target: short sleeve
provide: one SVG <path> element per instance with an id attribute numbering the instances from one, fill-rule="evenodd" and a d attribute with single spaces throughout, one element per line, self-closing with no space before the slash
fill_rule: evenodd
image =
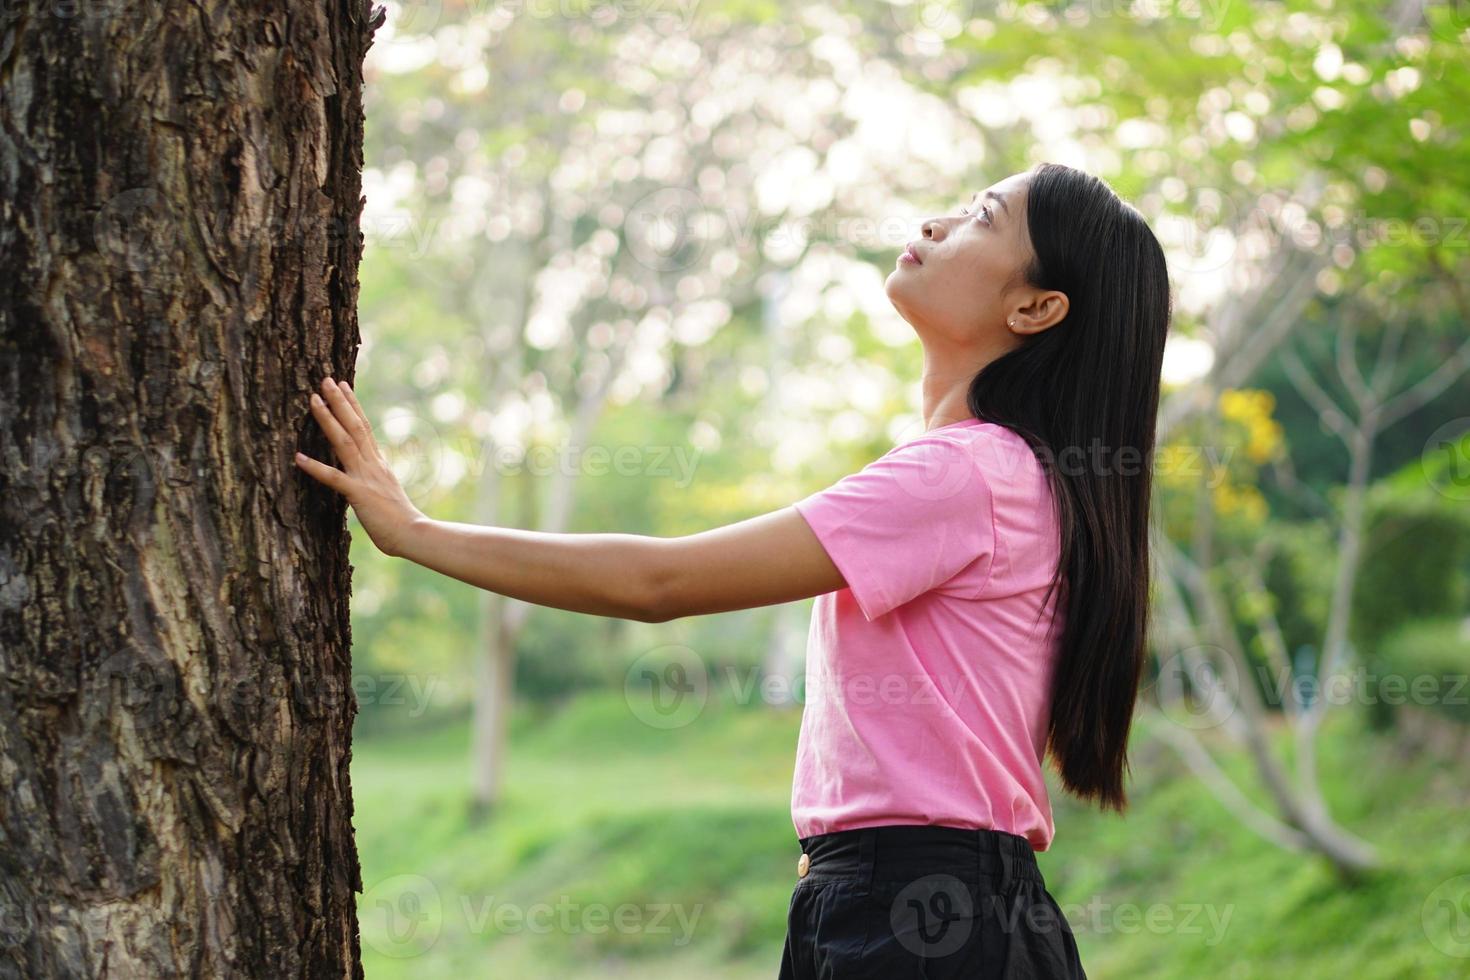
<path id="1" fill-rule="evenodd" d="M 923 436 L 894 448 L 859 471 L 793 504 L 809 525 L 846 581 L 863 614 L 870 621 L 939 586 L 978 562 L 984 563 L 986 575 L 995 550 L 991 491 L 970 443 L 947 436 Z"/>

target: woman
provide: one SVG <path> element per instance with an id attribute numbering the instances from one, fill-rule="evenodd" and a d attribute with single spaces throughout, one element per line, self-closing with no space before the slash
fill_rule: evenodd
<path id="1" fill-rule="evenodd" d="M 1097 179 L 1068 167 L 1044 165 L 996 183 L 955 212 L 926 221 L 886 282 L 887 294 L 922 342 L 924 432 L 835 484 L 779 511 L 673 540 L 626 534 L 555 534 L 433 521 L 414 508 L 387 467 L 352 390 L 327 378 L 311 405 L 343 468 L 296 456 L 305 472 L 345 495 L 377 547 L 476 586 L 541 605 L 652 622 L 817 597 L 808 640 L 807 691 L 793 785 L 792 816 L 801 850 L 780 977 L 1084 977 L 1072 932 L 1040 875 L 1033 852 L 1048 849 L 1054 832 L 1041 762 L 1049 749 L 1065 789 L 1104 808 L 1125 809 L 1126 744 L 1144 657 L 1149 577 L 1147 529 L 1160 368 L 1171 309 L 1164 256 L 1143 218 Z"/>

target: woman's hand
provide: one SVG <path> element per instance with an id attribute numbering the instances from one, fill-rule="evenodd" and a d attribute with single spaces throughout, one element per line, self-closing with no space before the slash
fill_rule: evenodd
<path id="1" fill-rule="evenodd" d="M 365 412 L 346 382 L 339 384 L 329 377 L 322 382 L 322 395 L 311 395 L 311 411 L 324 431 L 342 467 L 338 469 L 297 452 L 295 463 L 313 478 L 344 495 L 374 544 L 387 555 L 395 556 L 401 553 L 404 537 L 415 522 L 425 517 L 413 504 L 390 469 L 374 438 Z"/>

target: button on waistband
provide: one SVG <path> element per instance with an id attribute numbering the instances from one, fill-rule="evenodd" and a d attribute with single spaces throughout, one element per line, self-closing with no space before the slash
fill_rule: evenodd
<path id="1" fill-rule="evenodd" d="M 810 869 L 810 859 L 808 854 L 802 853 L 797 863 L 797 872 L 799 877 L 806 877 Z"/>

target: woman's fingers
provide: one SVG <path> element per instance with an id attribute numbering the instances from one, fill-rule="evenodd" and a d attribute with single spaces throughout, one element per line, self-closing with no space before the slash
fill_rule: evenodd
<path id="1" fill-rule="evenodd" d="M 370 457 L 375 455 L 376 450 L 364 420 L 348 399 L 342 387 L 329 377 L 323 380 L 322 389 L 337 421 L 351 439 L 360 454 Z"/>
<path id="2" fill-rule="evenodd" d="M 365 411 L 356 398 L 355 393 L 348 383 L 344 382 L 338 384 L 361 424 L 363 433 L 367 442 L 372 448 L 376 449 L 376 443 L 371 424 Z"/>
<path id="3" fill-rule="evenodd" d="M 330 488 L 341 492 L 344 487 L 345 474 L 339 470 L 298 452 L 294 455 L 296 464 L 308 474 Z"/>
<path id="4" fill-rule="evenodd" d="M 311 408 L 314 416 L 322 428 L 337 456 L 344 464 L 357 461 L 361 455 L 356 443 L 343 426 L 332 409 L 321 397 L 313 393 L 311 397 Z"/>

